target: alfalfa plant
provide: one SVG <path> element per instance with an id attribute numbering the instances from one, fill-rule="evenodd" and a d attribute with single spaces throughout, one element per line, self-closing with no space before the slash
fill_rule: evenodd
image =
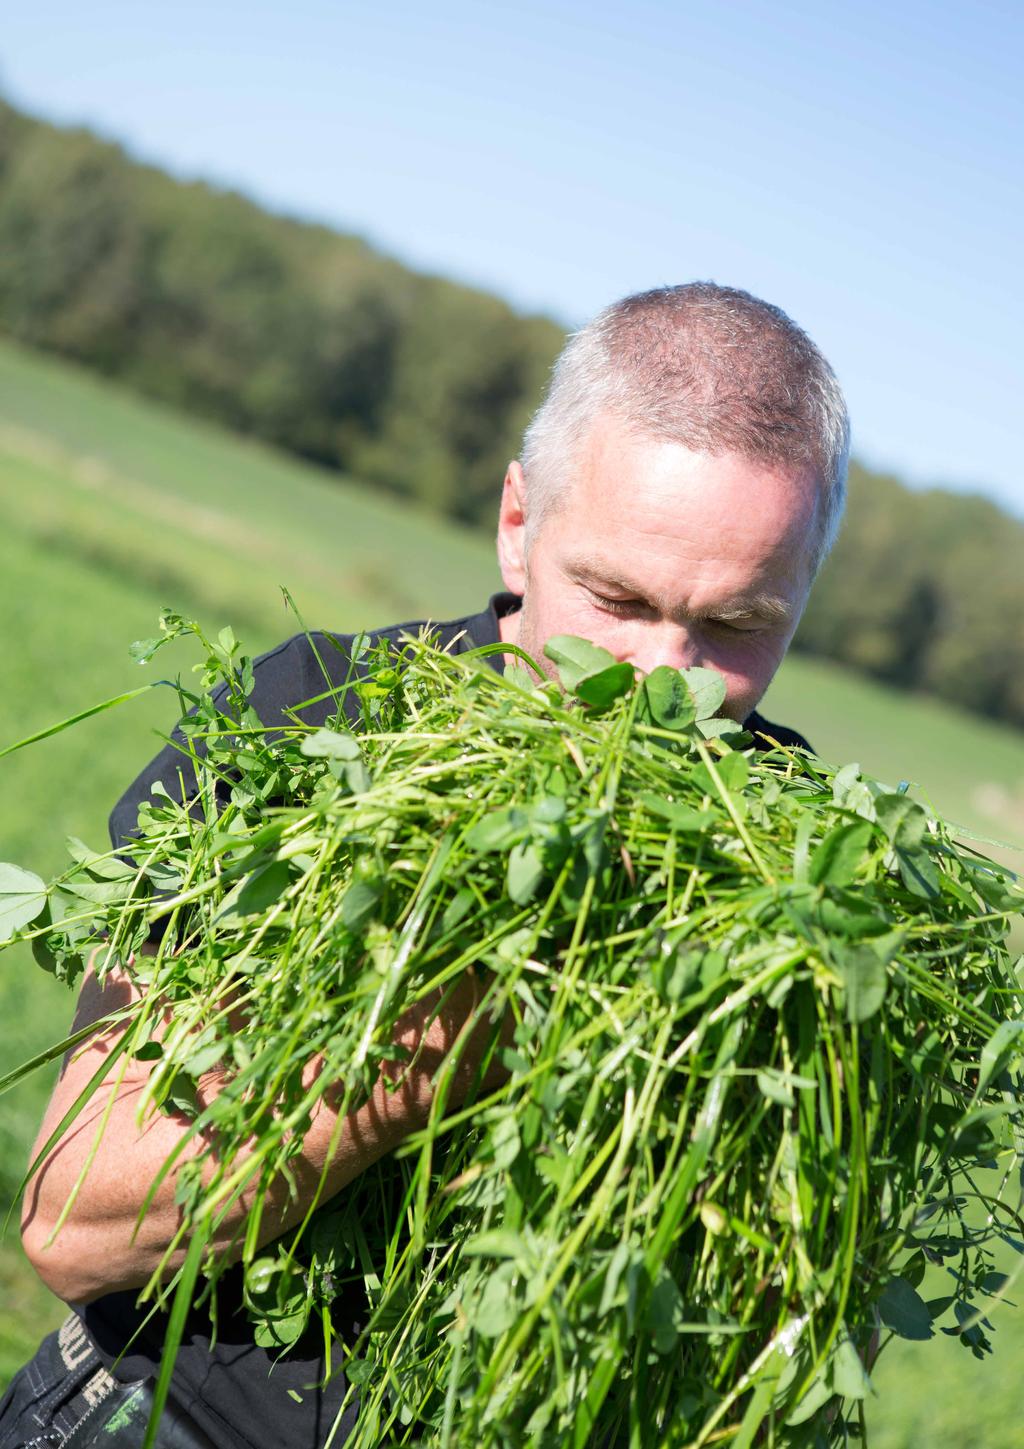
<path id="1" fill-rule="evenodd" d="M 72 984 L 92 956 L 96 971 L 127 970 L 143 994 L 120 1018 L 120 1054 L 152 1063 L 141 1112 L 184 1112 L 195 1155 L 172 1158 L 182 1227 L 142 1296 L 167 1306 L 202 1300 L 230 1256 L 209 1250 L 220 1220 L 244 1192 L 252 1203 L 235 1238 L 259 1342 L 285 1348 L 313 1325 L 330 1340 L 336 1295 L 363 1295 L 366 1328 L 333 1349 L 361 1411 L 349 1445 L 660 1446 L 840 1444 L 862 1432 L 874 1339 L 954 1332 L 979 1356 L 990 1347 L 989 1308 L 1008 1286 L 994 1268 L 994 1249 L 1020 1240 L 1021 999 L 1006 940 L 1023 895 L 1009 872 L 975 853 L 909 795 L 795 751 L 755 752 L 737 726 L 716 718 L 724 687 L 713 671 L 656 669 L 644 679 L 585 640 L 550 641 L 562 686 L 412 639 L 399 653 L 365 652 L 346 689 L 360 728 L 341 705 L 325 727 L 266 728 L 249 705 L 253 668 L 228 630 L 211 642 L 197 626 L 167 615 L 163 638 L 194 632 L 206 654 L 179 740 L 198 787 L 188 806 L 161 792 L 143 805 L 129 858 L 72 844 L 72 865 L 49 884 L 13 866 L 0 867 L 0 920 L 9 939 L 31 938 L 41 963 Z M 395 1028 L 416 1002 L 441 1002 L 470 971 L 479 983 L 473 1020 L 490 1040 L 467 1100 L 450 1090 L 468 1027 L 436 1074 L 430 1119 L 404 1145 L 269 1245 L 260 1218 L 268 1186 L 291 1181 L 290 1164 L 325 1093 L 343 1116 L 365 1100 L 383 1071 L 397 1089 L 414 1065 Z M 928 1303 L 917 1291 L 928 1263 L 945 1267 L 946 1293 Z M 171 1373 L 181 1315 L 173 1314 L 157 1406 Z M 220 1090 L 198 1102 L 196 1082 L 217 1071 Z M 155 955 L 140 951 L 160 923 Z"/>

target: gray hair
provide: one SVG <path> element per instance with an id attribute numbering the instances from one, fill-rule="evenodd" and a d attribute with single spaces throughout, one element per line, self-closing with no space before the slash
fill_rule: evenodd
<path id="1" fill-rule="evenodd" d="M 541 521 L 564 502 L 590 427 L 601 414 L 614 415 L 640 434 L 708 453 L 733 452 L 772 464 L 812 465 L 820 481 L 821 496 L 814 564 L 818 568 L 833 544 L 844 510 L 850 426 L 844 399 L 831 367 L 805 333 L 780 309 L 741 291 L 705 281 L 651 290 L 615 302 L 569 339 L 556 362 L 546 396 L 525 432 L 521 461 L 526 484 L 528 542 Z"/>

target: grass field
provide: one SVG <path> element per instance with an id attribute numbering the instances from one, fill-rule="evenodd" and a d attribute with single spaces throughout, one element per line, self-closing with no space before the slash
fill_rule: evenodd
<path id="1" fill-rule="evenodd" d="M 251 648 L 264 649 L 295 630 L 276 585 L 287 584 L 312 624 L 343 630 L 431 614 L 438 619 L 477 609 L 498 581 L 490 543 L 335 478 L 131 397 L 83 373 L 0 344 L 0 591 L 5 643 L 0 681 L 0 746 L 183 663 L 181 654 L 143 672 L 127 658 L 130 640 L 151 634 L 161 606 L 197 613 L 212 626 L 230 622 Z M 814 660 L 788 660 L 764 704 L 765 713 L 802 729 L 827 759 L 854 760 L 890 782 L 906 779 L 946 814 L 981 834 L 1024 845 L 1024 737 L 927 700 L 897 696 Z M 0 763 L 0 857 L 46 873 L 59 866 L 67 833 L 102 844 L 111 803 L 157 747 L 157 732 L 173 723 L 173 699 L 160 690 Z M 876 1449 L 1008 1449 L 1022 1444 L 1012 1370 L 1024 1352 L 1024 1314 L 999 1314 L 996 1356 L 979 1365 L 950 1338 L 888 1349 L 874 1375 L 881 1394 L 869 1413 Z M 19 949 L 0 957 L 0 1040 L 5 1067 L 54 1039 L 71 1015 L 71 1000 Z M 41 1333 L 59 1320 L 61 1308 L 37 1285 L 10 1233 L 0 1253 L 0 1383 L 32 1351 Z M 9 1198 L 18 1181 L 49 1085 L 41 1078 L 0 1100 L 0 1195 Z"/>

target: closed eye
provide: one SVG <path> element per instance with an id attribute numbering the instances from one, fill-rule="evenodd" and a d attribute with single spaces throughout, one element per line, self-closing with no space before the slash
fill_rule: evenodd
<path id="1" fill-rule="evenodd" d="M 602 595 L 592 590 L 588 590 L 595 603 L 604 611 L 620 617 L 631 617 L 641 613 L 653 613 L 653 606 L 641 599 L 621 599 Z"/>
<path id="2" fill-rule="evenodd" d="M 707 619 L 706 624 L 713 629 L 727 633 L 743 635 L 748 634 L 756 634 L 762 632 L 766 626 L 761 620 L 740 623 L 721 619 Z"/>
<path id="3" fill-rule="evenodd" d="M 655 614 L 655 606 L 640 598 L 622 599 L 601 595 L 591 590 L 591 595 L 594 601 L 602 610 L 615 616 L 624 618 Z M 706 618 L 699 621 L 702 626 L 720 634 L 733 635 L 748 635 L 761 633 L 768 626 L 762 621 L 757 619 L 741 622 L 734 622 L 724 619 Z"/>
<path id="4" fill-rule="evenodd" d="M 759 613 L 738 612 L 731 617 L 699 616 L 692 621 L 697 625 L 721 636 L 735 637 L 747 635 L 754 636 L 765 632 L 772 627 L 772 621 Z M 625 597 L 604 595 L 592 587 L 584 584 L 584 588 L 591 601 L 602 611 L 619 618 L 658 617 L 659 611 L 656 605 L 639 596 Z"/>

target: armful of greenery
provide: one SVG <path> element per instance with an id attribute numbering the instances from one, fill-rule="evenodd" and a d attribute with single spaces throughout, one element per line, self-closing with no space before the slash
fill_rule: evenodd
<path id="1" fill-rule="evenodd" d="M 714 671 L 656 669 L 642 679 L 588 641 L 558 637 L 546 649 L 564 685 L 411 642 L 400 659 L 371 659 L 354 688 L 364 723 L 263 730 L 247 704 L 250 669 L 226 631 L 209 649 L 203 690 L 182 734 L 204 744 L 189 809 L 158 791 L 140 809 L 133 865 L 72 841 L 73 866 L 49 885 L 13 866 L 0 876 L 0 926 L 31 941 L 43 966 L 70 980 L 101 941 L 105 991 L 159 921 L 166 927 L 159 951 L 128 966 L 139 995 L 112 1024 L 108 1014 L 58 1090 L 29 1203 L 29 1250 L 41 1265 L 53 1229 L 62 1254 L 59 1291 L 78 1298 L 141 1280 L 171 1312 L 158 1390 L 168 1385 L 185 1313 L 237 1256 L 258 1345 L 282 1349 L 318 1322 L 327 1344 L 340 1338 L 333 1304 L 366 1303 L 358 1343 L 342 1342 L 349 1394 L 360 1393 L 358 1449 L 435 1434 L 495 1449 L 500 1436 L 580 1444 L 631 1432 L 643 1442 L 753 1442 L 785 1423 L 784 1444 L 849 1442 L 871 1387 L 863 1368 L 878 1328 L 923 1340 L 947 1310 L 970 1351 L 988 1351 L 988 1302 L 1010 1286 L 993 1265 L 996 1245 L 1024 1237 L 1016 1192 L 1024 1095 L 1024 1020 L 1006 934 L 1023 900 L 1013 873 L 973 853 L 906 791 L 786 750 L 758 756 L 732 722 L 716 718 L 725 687 Z M 957 1261 L 955 1294 L 927 1302 L 916 1289 L 936 1256 Z M 459 1109 L 461 1088 L 482 1076 L 488 1096 Z M 229 716 L 210 690 L 230 678 Z M 495 1055 L 511 1076 L 493 1091 Z M 981 1228 L 961 1208 L 984 1203 Z M 992 1191 L 976 1174 L 1000 1167 Z"/>

